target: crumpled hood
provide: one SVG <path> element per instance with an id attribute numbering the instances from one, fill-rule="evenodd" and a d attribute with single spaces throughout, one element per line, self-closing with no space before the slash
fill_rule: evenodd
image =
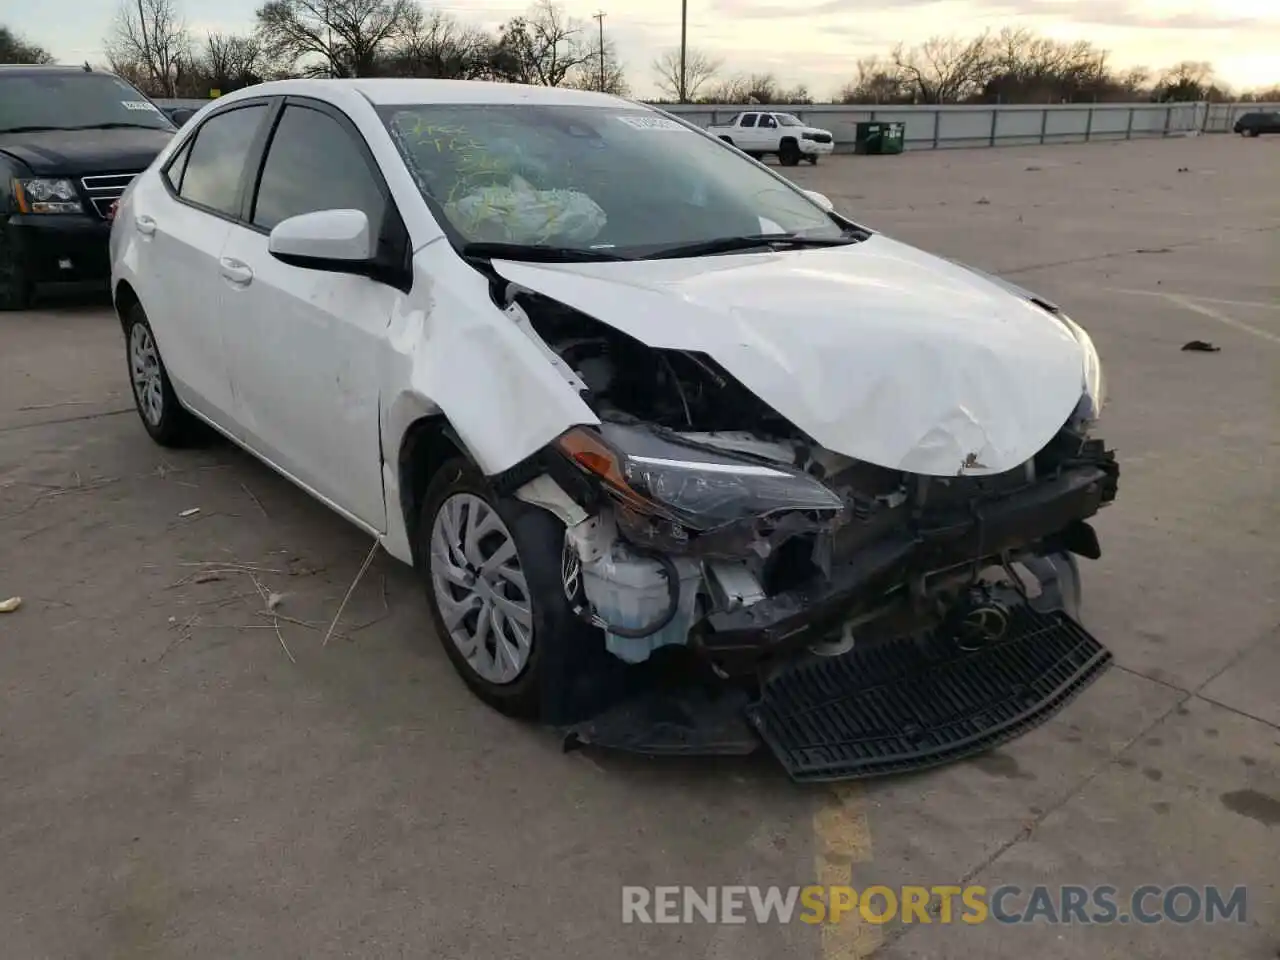
<path id="1" fill-rule="evenodd" d="M 831 451 L 892 469 L 939 476 L 991 474 L 1013 469 L 1035 455 L 1067 421 L 1081 397 L 1084 381 L 1083 349 L 1063 324 L 1041 308 L 978 273 L 879 235 L 845 247 L 670 260 L 561 264 L 494 261 L 495 268 L 512 282 L 557 300 L 654 347 L 705 352 L 783 416 Z"/>

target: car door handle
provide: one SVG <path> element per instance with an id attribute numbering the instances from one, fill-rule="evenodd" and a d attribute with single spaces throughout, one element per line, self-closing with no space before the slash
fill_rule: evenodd
<path id="1" fill-rule="evenodd" d="M 246 264 L 234 258 L 222 258 L 220 262 L 220 271 L 222 276 L 233 283 L 239 285 L 247 285 L 252 281 L 254 274 L 252 269 Z"/>
<path id="2" fill-rule="evenodd" d="M 154 234 L 157 228 L 156 220 L 152 217 L 147 215 L 140 215 L 135 218 L 135 228 L 143 235 L 150 236 Z"/>

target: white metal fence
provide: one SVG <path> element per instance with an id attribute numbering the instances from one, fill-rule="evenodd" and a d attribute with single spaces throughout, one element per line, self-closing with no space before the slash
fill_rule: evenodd
<path id="1" fill-rule="evenodd" d="M 1116 140 L 1187 135 L 1193 133 L 1229 132 L 1240 114 L 1259 109 L 1280 109 L 1280 105 L 1184 103 L 1167 104 L 1137 103 L 1115 104 L 913 106 L 819 105 L 760 107 L 792 113 L 807 123 L 833 132 L 838 150 L 851 150 L 858 121 L 903 122 L 906 149 L 964 148 Z M 667 105 L 662 107 L 702 126 L 725 121 L 745 109 L 741 106 Z"/>
<path id="2" fill-rule="evenodd" d="M 793 113 L 805 122 L 832 131 L 838 151 L 852 151 L 857 123 L 863 121 L 903 121 L 906 149 L 963 148 L 1117 140 L 1229 132 L 1240 115 L 1253 110 L 1280 110 L 1280 104 L 1204 103 L 1135 103 L 1111 104 L 911 106 L 832 105 L 828 104 L 761 107 Z M 745 109 L 740 105 L 667 105 L 662 108 L 704 127 L 716 122 L 724 122 Z M 163 107 L 200 107 L 207 101 L 197 100 L 156 100 Z"/>

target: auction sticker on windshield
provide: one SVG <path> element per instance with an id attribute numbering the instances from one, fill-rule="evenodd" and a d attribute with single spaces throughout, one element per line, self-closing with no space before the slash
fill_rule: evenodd
<path id="1" fill-rule="evenodd" d="M 154 111 L 159 112 L 157 107 L 153 104 L 146 101 L 121 101 L 123 107 L 128 110 L 135 111 Z"/>
<path id="2" fill-rule="evenodd" d="M 636 129 L 649 130 L 683 131 L 687 129 L 676 121 L 662 117 L 638 116 L 618 116 L 616 119 Z"/>

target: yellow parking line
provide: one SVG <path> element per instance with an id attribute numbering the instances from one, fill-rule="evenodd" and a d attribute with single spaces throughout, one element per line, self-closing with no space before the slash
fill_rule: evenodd
<path id="1" fill-rule="evenodd" d="M 824 804 L 815 813 L 813 820 L 815 882 L 829 888 L 833 886 L 853 885 L 853 864 L 870 862 L 872 858 L 871 832 L 860 788 L 853 786 L 842 786 L 833 790 Z M 838 923 L 825 922 L 820 929 L 822 960 L 861 960 L 870 956 L 882 941 L 881 927 L 863 923 L 855 910 L 844 915 Z"/>

